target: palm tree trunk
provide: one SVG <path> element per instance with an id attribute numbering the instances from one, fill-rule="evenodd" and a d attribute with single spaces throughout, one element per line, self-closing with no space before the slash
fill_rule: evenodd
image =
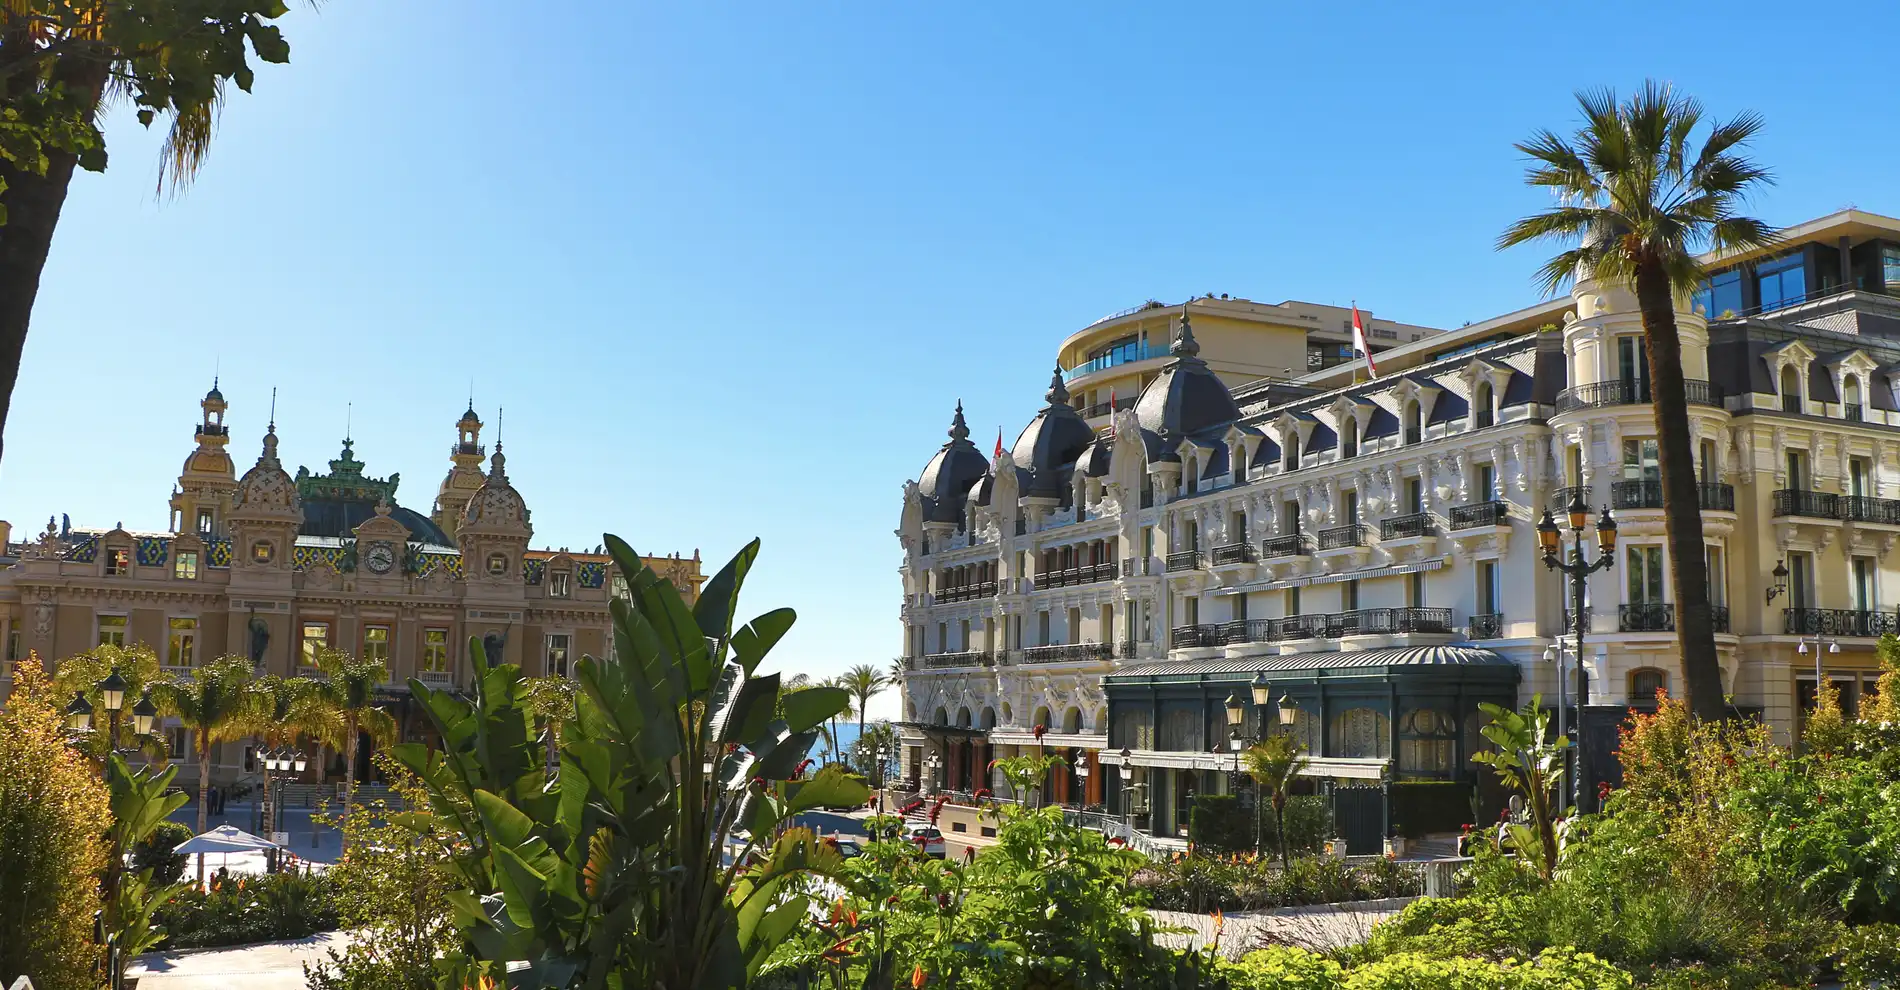
<path id="1" fill-rule="evenodd" d="M 1276 842 L 1283 871 L 1289 868 L 1289 862 L 1287 844 L 1284 822 L 1284 799 L 1277 791 L 1273 798 L 1273 804 L 1276 827 Z"/>
<path id="2" fill-rule="evenodd" d="M 864 748 L 865 708 L 868 702 L 868 696 L 859 696 L 858 727 L 859 731 L 855 745 L 860 749 Z"/>
<path id="3" fill-rule="evenodd" d="M 347 739 L 348 753 L 346 761 L 346 774 L 344 798 L 342 814 L 347 817 L 352 812 L 354 787 L 356 772 L 356 757 L 359 733 L 356 714 L 352 712 L 347 719 Z"/>
<path id="4" fill-rule="evenodd" d="M 313 792 L 309 808 L 310 818 L 311 846 L 317 848 L 319 837 L 316 800 Z M 326 777 L 323 768 L 323 761 L 325 744 L 320 741 L 315 741 L 315 766 L 317 773 L 317 783 L 322 784 Z"/>
<path id="5" fill-rule="evenodd" d="M 199 738 L 199 783 L 197 825 L 197 833 L 202 834 L 208 830 L 208 794 L 210 783 L 210 760 L 209 746 L 202 741 L 209 736 L 201 734 Z M 198 854 L 197 875 L 198 884 L 202 887 L 205 875 L 205 859 L 203 853 Z"/>
<path id="6" fill-rule="evenodd" d="M 1674 297 L 1666 274 L 1659 263 L 1647 261 L 1638 264 L 1635 283 L 1643 320 L 1649 362 L 1662 487 L 1665 528 L 1676 613 L 1676 629 L 1689 708 L 1694 716 L 1707 722 L 1722 719 L 1725 709 L 1710 606 L 1705 542 L 1687 410 L 1681 344 L 1676 327 Z"/>

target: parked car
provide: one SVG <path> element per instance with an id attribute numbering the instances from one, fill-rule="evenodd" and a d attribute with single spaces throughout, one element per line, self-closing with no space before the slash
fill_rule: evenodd
<path id="1" fill-rule="evenodd" d="M 864 849 L 857 837 L 835 834 L 824 840 L 830 845 L 838 849 L 843 856 L 848 859 L 863 855 Z"/>
<path id="2" fill-rule="evenodd" d="M 912 825 L 906 829 L 905 836 L 906 840 L 917 844 L 925 855 L 942 860 L 946 855 L 946 849 L 942 832 L 937 827 L 930 825 Z"/>

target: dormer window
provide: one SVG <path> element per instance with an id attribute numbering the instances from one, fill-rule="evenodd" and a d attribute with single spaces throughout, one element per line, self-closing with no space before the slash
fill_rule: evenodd
<path id="1" fill-rule="evenodd" d="M 507 575 L 509 568 L 509 562 L 507 556 L 501 553 L 494 553 L 487 558 L 487 569 L 489 574 L 496 576 Z"/>
<path id="2" fill-rule="evenodd" d="M 1475 427 L 1480 428 L 1486 428 L 1492 426 L 1494 421 L 1493 404 L 1494 390 L 1489 382 L 1480 382 L 1474 393 L 1473 403 L 1475 416 Z"/>
<path id="3" fill-rule="evenodd" d="M 1859 376 L 1850 374 L 1845 377 L 1842 391 L 1843 415 L 1845 419 L 1856 422 L 1863 421 L 1864 413 Z"/>
<path id="4" fill-rule="evenodd" d="M 1794 366 L 1785 364 L 1781 369 L 1779 379 L 1782 407 L 1783 413 L 1800 414 L 1804 411 L 1800 382 L 1800 373 Z"/>
<path id="5" fill-rule="evenodd" d="M 1298 469 L 1300 465 L 1301 454 L 1300 449 L 1300 438 L 1297 431 L 1289 431 L 1287 437 L 1285 446 L 1284 469 L 1290 471 Z"/>
<path id="6" fill-rule="evenodd" d="M 128 548 L 111 548 L 107 551 L 106 560 L 106 574 L 110 576 L 122 576 L 130 573 L 131 553 Z"/>
<path id="7" fill-rule="evenodd" d="M 1415 400 L 1408 400 L 1404 406 L 1403 435 L 1403 445 L 1416 445 L 1422 441 L 1422 425 L 1421 408 L 1419 402 Z"/>
<path id="8" fill-rule="evenodd" d="M 565 570 L 549 572 L 549 593 L 550 597 L 563 599 L 571 597 L 571 573 Z"/>
<path id="9" fill-rule="evenodd" d="M 1347 458 L 1355 457 L 1358 452 L 1358 442 L 1359 436 L 1357 420 L 1348 416 L 1343 418 L 1339 435 L 1340 458 Z"/>

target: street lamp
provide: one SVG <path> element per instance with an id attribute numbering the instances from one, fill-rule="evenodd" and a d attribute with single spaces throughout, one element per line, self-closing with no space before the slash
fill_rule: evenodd
<path id="1" fill-rule="evenodd" d="M 1271 683 L 1265 671 L 1259 671 L 1251 683 L 1252 698 L 1256 707 L 1264 707 L 1271 702 Z"/>
<path id="2" fill-rule="evenodd" d="M 940 786 L 939 774 L 942 766 L 941 755 L 933 750 L 925 761 L 925 765 L 930 772 L 930 785 L 932 793 L 938 790 Z"/>
<path id="3" fill-rule="evenodd" d="M 157 710 L 151 699 L 148 691 L 141 698 L 132 711 L 135 734 L 142 736 L 150 734 L 157 714 Z"/>
<path id="4" fill-rule="evenodd" d="M 1784 561 L 1779 561 L 1771 573 L 1773 581 L 1766 591 L 1766 601 L 1771 604 L 1780 595 L 1788 591 L 1787 579 L 1790 573 Z"/>
<path id="5" fill-rule="evenodd" d="M 1798 642 L 1797 653 L 1805 656 L 1809 651 L 1809 645 L 1813 646 L 1816 680 L 1816 704 L 1818 708 L 1824 684 L 1823 659 L 1823 646 L 1827 647 L 1825 652 L 1830 655 L 1837 655 L 1840 651 L 1839 643 L 1835 640 L 1817 633 L 1811 637 L 1803 635 Z"/>
<path id="6" fill-rule="evenodd" d="M 887 762 L 892 755 L 891 750 L 887 747 L 880 745 L 877 749 L 875 755 L 877 762 L 877 778 L 878 812 L 881 816 L 884 812 L 887 768 Z"/>
<path id="7" fill-rule="evenodd" d="M 64 710 L 67 720 L 67 727 L 76 732 L 83 732 L 89 728 L 94 707 L 87 701 L 83 692 L 76 692 L 74 700 Z"/>
<path id="8" fill-rule="evenodd" d="M 1588 576 L 1598 570 L 1607 569 L 1614 565 L 1617 525 L 1608 507 L 1603 509 L 1595 529 L 1598 543 L 1598 557 L 1594 560 L 1587 559 L 1584 544 L 1584 532 L 1590 512 L 1579 488 L 1566 512 L 1572 536 L 1572 547 L 1569 562 L 1561 559 L 1562 531 L 1547 507 L 1537 529 L 1539 545 L 1547 568 L 1561 572 L 1571 580 L 1573 632 L 1576 638 L 1576 655 L 1579 672 L 1576 702 L 1580 713 L 1578 737 L 1579 748 L 1583 740 L 1582 711 L 1588 700 L 1588 679 L 1581 675 L 1587 620 L 1585 610 Z M 1582 758 L 1567 753 L 1566 763 L 1575 762 L 1570 774 L 1573 805 L 1583 811 L 1589 793 L 1582 778 L 1586 768 Z"/>
<path id="9" fill-rule="evenodd" d="M 260 758 L 265 771 L 265 783 L 263 799 L 260 803 L 260 824 L 268 839 L 270 834 L 280 830 L 281 808 L 280 791 L 290 774 L 303 774 L 308 763 L 302 750 L 286 750 L 265 751 Z"/>
<path id="10" fill-rule="evenodd" d="M 1135 766 L 1130 748 L 1120 750 L 1118 767 L 1122 786 L 1122 800 L 1124 807 L 1124 838 L 1132 842 L 1132 809 L 1133 779 L 1135 775 Z"/>
<path id="11" fill-rule="evenodd" d="M 1289 694 L 1283 694 L 1278 705 L 1279 724 L 1284 728 L 1290 728 L 1295 724 L 1300 710 Z"/>

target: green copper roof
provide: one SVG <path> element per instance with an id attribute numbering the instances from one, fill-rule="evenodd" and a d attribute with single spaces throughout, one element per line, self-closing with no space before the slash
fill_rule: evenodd
<path id="1" fill-rule="evenodd" d="M 352 446 L 353 441 L 345 438 L 339 457 L 328 462 L 330 473 L 326 475 L 312 474 L 307 467 L 299 467 L 295 481 L 300 498 L 307 500 L 317 498 L 375 502 L 385 500 L 394 505 L 396 490 L 399 484 L 399 473 L 392 473 L 386 480 L 367 477 L 361 472 L 365 464 L 354 457 Z"/>

